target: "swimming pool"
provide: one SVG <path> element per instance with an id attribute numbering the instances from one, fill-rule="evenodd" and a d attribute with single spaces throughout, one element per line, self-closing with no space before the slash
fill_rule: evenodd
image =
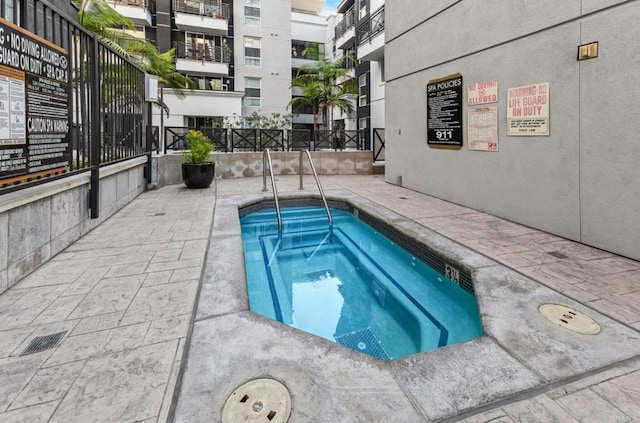
<path id="1" fill-rule="evenodd" d="M 334 228 L 329 228 L 324 208 L 318 207 L 282 208 L 283 231 L 279 233 L 274 209 L 262 209 L 242 216 L 241 221 L 250 308 L 253 312 L 381 359 L 394 359 L 482 336 L 482 328 L 475 298 L 467 282 L 463 287 L 426 264 L 415 252 L 411 254 L 347 210 L 331 209 Z M 459 281 L 457 270 L 452 278 Z"/>

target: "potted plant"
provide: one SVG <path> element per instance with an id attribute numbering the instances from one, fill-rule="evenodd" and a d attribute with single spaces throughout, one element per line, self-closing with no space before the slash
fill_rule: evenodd
<path id="1" fill-rule="evenodd" d="M 210 186 L 215 176 L 215 164 L 211 158 L 210 154 L 215 148 L 214 144 L 210 141 L 208 137 L 200 131 L 194 130 L 189 130 L 185 137 L 186 148 L 189 149 L 182 152 L 182 156 L 184 160 L 182 164 L 182 177 L 185 184 L 188 188 L 206 188 Z"/>

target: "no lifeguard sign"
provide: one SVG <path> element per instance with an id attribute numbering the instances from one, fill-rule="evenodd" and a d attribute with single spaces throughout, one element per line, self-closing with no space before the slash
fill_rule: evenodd
<path id="1" fill-rule="evenodd" d="M 512 88 L 508 88 L 507 127 L 507 134 L 510 136 L 549 136 L 549 83 L 546 82 Z"/>

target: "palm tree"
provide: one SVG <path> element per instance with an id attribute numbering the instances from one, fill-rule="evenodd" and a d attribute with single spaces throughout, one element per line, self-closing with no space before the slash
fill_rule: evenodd
<path id="1" fill-rule="evenodd" d="M 192 80 L 176 71 L 175 62 L 175 48 L 161 54 L 156 46 L 147 40 L 138 38 L 126 32 L 135 28 L 131 21 L 116 11 L 103 0 L 72 0 L 79 9 L 78 17 L 80 24 L 97 35 L 103 42 L 144 69 L 147 73 L 158 76 L 161 89 L 161 99 L 158 104 L 168 114 L 168 107 L 162 101 L 162 87 L 167 86 L 174 89 L 177 96 L 183 96 L 182 89 L 195 89 L 195 84 Z"/>
<path id="2" fill-rule="evenodd" d="M 302 88 L 302 96 L 292 99 L 291 104 L 311 106 L 314 114 L 314 130 L 316 130 L 319 114 L 323 115 L 323 123 L 327 125 L 327 110 L 330 114 L 330 120 L 333 120 L 333 108 L 337 108 L 341 113 L 352 113 L 355 108 L 348 95 L 357 94 L 357 90 L 353 84 L 344 81 L 349 77 L 349 70 L 342 65 L 347 61 L 355 59 L 348 55 L 334 61 L 328 59 L 320 52 L 316 46 L 310 46 L 302 54 L 319 58 L 315 63 L 302 65 L 290 86 Z"/>
<path id="3" fill-rule="evenodd" d="M 314 134 L 318 128 L 318 119 L 322 102 L 323 92 L 322 85 L 320 82 L 301 78 L 295 78 L 292 82 L 291 86 L 296 87 L 301 89 L 301 96 L 292 98 L 289 103 L 289 105 L 293 106 L 293 110 L 298 112 L 307 107 L 311 107 L 313 116 Z"/>
<path id="4" fill-rule="evenodd" d="M 189 78 L 177 72 L 175 64 L 175 48 L 162 53 L 148 40 L 135 37 L 126 31 L 134 29 L 132 22 L 112 8 L 103 0 L 72 0 L 79 10 L 78 16 L 80 24 L 97 35 L 101 40 L 115 51 L 137 64 L 148 73 L 157 76 L 160 88 L 160 97 L 157 103 L 164 112 L 160 115 L 160 133 L 162 138 L 164 122 L 164 113 L 168 116 L 170 111 L 163 98 L 165 86 L 171 87 L 178 98 L 184 96 L 183 89 L 195 89 L 195 83 Z"/>

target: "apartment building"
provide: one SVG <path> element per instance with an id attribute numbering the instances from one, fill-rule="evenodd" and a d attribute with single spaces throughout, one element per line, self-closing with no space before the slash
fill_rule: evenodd
<path id="1" fill-rule="evenodd" d="M 196 89 L 176 91 L 165 87 L 162 91 L 162 100 L 169 107 L 170 115 L 162 114 L 160 108 L 154 108 L 153 124 L 161 128 L 172 127 L 209 127 L 222 125 L 226 121 L 238 122 L 255 112 L 265 115 L 290 113 L 292 71 L 311 58 L 300 57 L 304 48 L 314 42 L 323 48 L 326 25 L 325 18 L 318 15 L 324 4 L 324 0 L 154 0 L 107 0 L 112 6 L 136 25 L 135 35 L 153 40 L 162 52 L 175 47 L 177 71 L 191 78 L 196 84 Z M 302 114 L 294 117 L 294 122 L 309 123 L 311 118 Z"/>
<path id="2" fill-rule="evenodd" d="M 360 131 L 361 141 L 366 149 L 376 149 L 374 145 L 375 140 L 379 143 L 384 140 L 385 114 L 384 47 L 385 43 L 384 26 L 384 0 L 343 0 L 337 7 L 337 15 L 333 24 L 333 38 L 331 47 L 333 56 L 338 57 L 342 54 L 356 57 L 355 76 L 359 90 L 357 102 L 357 119 L 356 128 Z"/>
<path id="3" fill-rule="evenodd" d="M 300 68 L 311 64 L 318 59 L 320 55 L 326 54 L 327 17 L 318 15 L 319 10 L 315 10 L 299 9 L 304 5 L 294 1 L 293 4 L 291 25 L 292 29 L 291 54 L 291 77 L 295 78 Z M 301 110 L 289 111 L 293 113 L 293 126 L 297 129 L 309 129 L 313 128 L 313 116 L 311 108 L 305 108 Z M 297 87 L 293 87 L 291 94 L 293 98 L 301 95 L 301 89 Z"/>

